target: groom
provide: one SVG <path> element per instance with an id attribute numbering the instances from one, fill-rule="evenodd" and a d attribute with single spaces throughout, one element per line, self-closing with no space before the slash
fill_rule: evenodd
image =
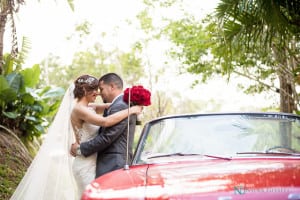
<path id="1" fill-rule="evenodd" d="M 76 143 L 72 145 L 72 152 L 76 152 L 76 155 L 82 155 L 88 157 L 97 151 L 96 178 L 104 174 L 117 169 L 123 168 L 127 162 L 126 163 L 127 155 L 126 157 L 127 149 L 127 141 L 128 119 L 126 119 L 113 126 L 109 127 L 100 127 L 98 135 L 93 139 L 89 141 L 81 143 L 80 145 Z M 121 110 L 128 108 L 128 106 L 123 100 L 123 82 L 120 76 L 114 73 L 109 73 L 104 75 L 99 79 L 99 83 L 100 95 L 102 98 L 103 102 L 112 103 L 104 114 L 105 116 L 110 115 Z M 136 115 L 130 115 L 129 127 L 130 131 L 129 136 L 128 162 L 130 162 L 132 158 L 132 149 L 135 129 L 136 123 Z"/>

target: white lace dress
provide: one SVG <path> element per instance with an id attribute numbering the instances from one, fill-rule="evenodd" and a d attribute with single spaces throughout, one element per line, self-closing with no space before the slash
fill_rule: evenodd
<path id="1" fill-rule="evenodd" d="M 72 168 L 74 176 L 75 179 L 78 187 L 78 194 L 80 198 L 82 194 L 82 193 L 85 188 L 91 181 L 95 179 L 96 167 L 96 159 L 97 153 L 94 154 L 87 157 L 81 156 L 76 156 L 74 160 Z M 76 134 L 79 134 L 80 140 L 82 142 L 88 141 L 96 136 L 98 132 L 99 126 L 94 125 L 84 122 L 81 129 L 78 129 Z"/>

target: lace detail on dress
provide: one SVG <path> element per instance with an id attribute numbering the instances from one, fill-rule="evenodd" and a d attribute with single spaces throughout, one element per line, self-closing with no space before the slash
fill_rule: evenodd
<path id="1" fill-rule="evenodd" d="M 99 128 L 99 126 L 91 124 L 85 122 L 82 124 L 82 128 L 75 127 L 75 134 L 76 138 L 78 138 L 80 142 L 84 142 L 89 140 L 93 138 L 97 135 L 97 132 Z M 95 113 L 95 110 L 92 108 L 90 108 L 88 109 Z"/>
<path id="2" fill-rule="evenodd" d="M 99 128 L 99 126 L 94 125 L 86 123 L 83 123 L 82 128 L 78 129 L 77 127 L 75 134 L 77 138 L 78 138 L 80 142 L 84 142 L 94 138 L 97 134 L 97 132 Z"/>
<path id="3" fill-rule="evenodd" d="M 73 172 L 76 182 L 78 186 L 79 197 L 80 197 L 83 191 L 88 184 L 95 179 L 96 167 L 96 159 L 97 153 L 94 154 L 87 157 L 81 156 L 76 156 L 74 160 L 72 168 L 73 168 Z M 84 122 L 82 125 L 82 128 L 76 130 L 76 131 L 75 135 L 79 137 L 81 143 L 92 139 L 97 135 L 99 128 L 99 126 L 98 126 Z"/>

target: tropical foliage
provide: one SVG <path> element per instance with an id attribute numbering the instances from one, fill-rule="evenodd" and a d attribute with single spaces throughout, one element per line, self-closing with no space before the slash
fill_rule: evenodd
<path id="1" fill-rule="evenodd" d="M 53 88 L 49 86 L 37 90 L 40 76 L 40 69 L 39 65 L 35 65 L 30 68 L 23 69 L 18 69 L 9 55 L 4 55 L 5 63 L 3 66 L 3 72 L 0 76 L 0 124 L 14 131 L 20 138 L 33 139 L 34 136 L 38 137 L 45 133 L 45 129 L 48 125 L 48 121 L 55 114 L 60 102 L 60 98 L 64 91 L 62 88 Z"/>
<path id="2" fill-rule="evenodd" d="M 235 0 L 222 0 L 216 10 L 216 14 L 218 21 L 219 31 L 223 37 L 220 44 L 224 46 L 227 53 L 225 55 L 226 61 L 225 65 L 234 66 L 238 68 L 242 66 L 251 77 L 251 70 L 259 71 L 259 76 L 254 78 L 257 80 L 263 79 L 264 81 L 268 77 L 276 78 L 279 82 L 277 87 L 280 94 L 280 110 L 283 112 L 296 112 L 299 107 L 298 93 L 296 87 L 300 69 L 299 55 L 300 51 L 300 2 L 297 0 L 272 0 L 268 1 L 260 0 L 253 1 Z M 270 89 L 269 84 L 261 84 L 261 82 L 257 81 L 264 90 Z M 249 64 L 240 62 L 242 57 L 244 61 L 256 61 Z M 277 86 L 272 84 L 271 89 Z"/>
<path id="3" fill-rule="evenodd" d="M 39 65 L 35 65 L 30 68 L 22 69 L 29 48 L 28 46 L 29 42 L 23 37 L 21 51 L 19 51 L 18 43 L 14 18 L 16 13 L 19 11 L 19 7 L 26 2 L 22 0 L 5 0 L 0 2 L 0 122 L 1 126 L 12 130 L 14 133 L 25 141 L 30 140 L 37 136 L 38 137 L 45 132 L 45 129 L 48 125 L 47 118 L 50 119 L 55 113 L 60 101 L 59 97 L 63 94 L 63 90 L 60 88 L 52 88 L 48 86 L 42 89 L 36 89 L 39 87 L 40 71 Z M 3 54 L 4 41 L 3 40 L 5 29 L 8 19 L 10 23 L 12 40 L 11 50 L 11 54 Z M 70 5 L 72 5 L 72 1 L 69 1 Z"/>
<path id="4" fill-rule="evenodd" d="M 254 1 L 246 0 L 221 0 L 217 7 L 216 12 L 207 17 L 204 21 L 198 21 L 189 16 L 185 19 L 181 19 L 177 21 L 171 21 L 165 29 L 165 33 L 175 45 L 175 47 L 172 52 L 173 57 L 179 60 L 188 72 L 198 74 L 201 81 L 205 82 L 209 78 L 216 75 L 227 76 L 228 81 L 231 77 L 239 76 L 251 80 L 246 82 L 241 82 L 240 85 L 246 93 L 274 92 L 280 96 L 280 111 L 285 112 L 298 112 L 300 102 L 298 98 L 297 86 L 299 81 L 300 62 L 299 61 L 300 50 L 299 46 L 300 38 L 300 4 L 298 0 L 284 1 L 268 1 L 258 0 Z"/>

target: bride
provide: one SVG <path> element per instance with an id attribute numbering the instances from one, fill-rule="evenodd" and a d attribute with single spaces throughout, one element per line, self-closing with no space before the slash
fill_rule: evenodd
<path id="1" fill-rule="evenodd" d="M 74 159 L 69 152 L 69 148 L 74 141 L 85 141 L 90 139 L 96 135 L 100 126 L 110 126 L 115 124 L 132 114 L 140 113 L 142 109 L 140 106 L 131 107 L 128 112 L 127 109 L 114 114 L 107 117 L 103 117 L 97 113 L 103 112 L 105 108 L 109 106 L 109 104 L 100 105 L 92 102 L 94 102 L 98 94 L 98 80 L 94 77 L 88 75 L 84 75 L 77 78 L 73 85 L 67 90 L 57 113 L 50 127 L 43 143 L 27 171 L 11 198 L 11 200 L 30 200 L 34 199 L 47 200 L 53 200 L 76 199 L 80 198 L 81 193 L 84 187 L 95 178 L 96 155 L 88 157 L 77 157 Z"/>

